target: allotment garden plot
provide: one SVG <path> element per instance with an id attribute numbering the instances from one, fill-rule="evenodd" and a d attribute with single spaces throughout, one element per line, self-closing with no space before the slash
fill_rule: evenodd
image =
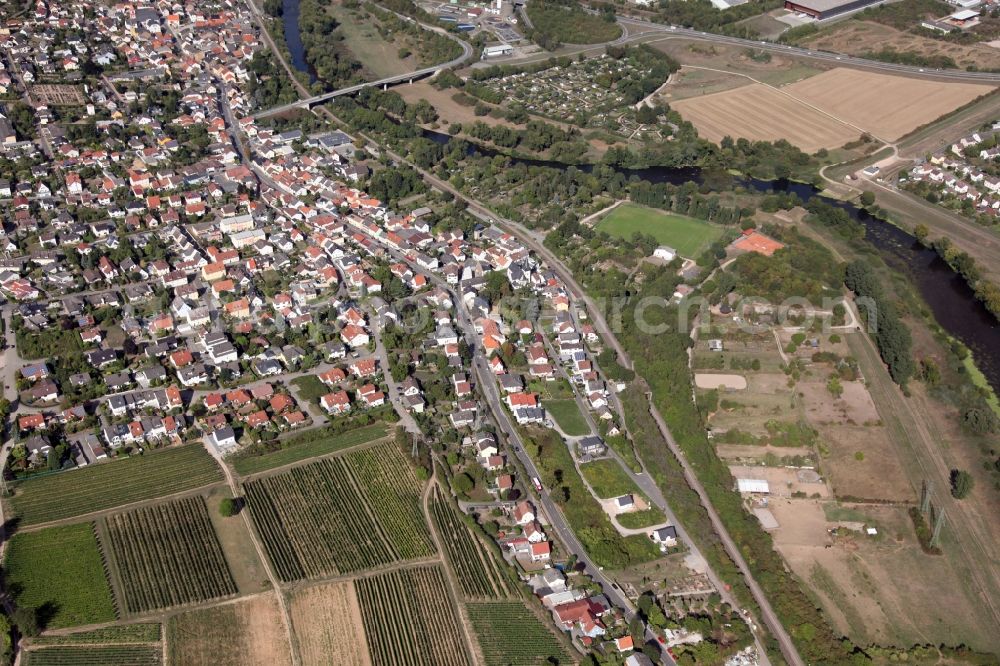
<path id="1" fill-rule="evenodd" d="M 460 620 L 447 589 L 444 572 L 439 565 L 431 565 L 397 570 L 361 579 L 355 582 L 361 606 L 365 632 L 373 662 L 384 666 L 466 666 L 470 661 L 460 625 Z"/>
<path id="2" fill-rule="evenodd" d="M 431 555 L 434 550 L 420 504 L 421 487 L 406 461 L 393 444 L 382 444 L 343 456 L 319 461 L 278 474 L 247 482 L 245 486 L 248 504 L 269 556 L 280 578 L 285 581 L 356 571 L 397 561 Z"/>
<path id="3" fill-rule="evenodd" d="M 107 518 L 107 529 L 112 552 L 120 575 L 126 608 L 133 613 L 213 599 L 236 594 L 236 586 L 211 523 L 203 497 L 194 497 L 115 515 Z"/>

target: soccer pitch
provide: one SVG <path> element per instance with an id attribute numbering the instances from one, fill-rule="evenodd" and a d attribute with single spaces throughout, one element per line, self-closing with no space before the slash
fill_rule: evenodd
<path id="1" fill-rule="evenodd" d="M 615 209 L 597 223 L 596 228 L 613 236 L 629 239 L 636 231 L 654 236 L 659 243 L 673 248 L 684 258 L 696 258 L 716 240 L 722 235 L 722 229 L 707 222 L 688 217 L 633 204 L 623 204 Z"/>

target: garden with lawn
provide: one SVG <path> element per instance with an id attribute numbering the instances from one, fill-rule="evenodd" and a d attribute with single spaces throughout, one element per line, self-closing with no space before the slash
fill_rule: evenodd
<path id="1" fill-rule="evenodd" d="M 637 232 L 654 237 L 658 243 L 668 246 L 676 250 L 680 256 L 687 258 L 696 258 L 723 234 L 722 228 L 707 222 L 689 217 L 634 204 L 622 204 L 601 219 L 596 226 L 598 230 L 620 238 L 630 238 Z"/>
<path id="2" fill-rule="evenodd" d="M 584 417 L 581 413 L 575 399 L 562 399 L 560 400 L 544 400 L 542 404 L 548 415 L 552 417 L 565 434 L 571 436 L 583 436 L 591 433 Z"/>

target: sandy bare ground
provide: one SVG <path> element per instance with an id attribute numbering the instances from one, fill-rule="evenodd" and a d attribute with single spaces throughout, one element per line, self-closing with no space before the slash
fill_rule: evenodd
<path id="1" fill-rule="evenodd" d="M 938 82 L 843 68 L 838 68 L 784 87 L 782 91 L 821 109 L 884 140 L 893 141 L 913 130 L 972 100 L 993 90 L 994 86 L 975 84 Z"/>
<path id="2" fill-rule="evenodd" d="M 718 388 L 722 389 L 743 390 L 747 388 L 747 379 L 741 375 L 731 374 L 712 374 L 698 373 L 695 376 L 696 387 L 704 389 L 714 389 Z"/>
<path id="3" fill-rule="evenodd" d="M 808 480 L 809 474 L 800 475 L 799 470 L 777 467 L 751 466 L 738 466 L 734 465 L 729 468 L 735 479 L 755 479 L 768 481 L 771 496 L 788 497 L 795 492 L 802 492 L 809 496 L 817 494 L 821 497 L 829 497 L 831 493 L 824 482 Z"/>
<path id="4" fill-rule="evenodd" d="M 898 455 L 886 429 L 881 427 L 847 426 L 823 426 L 819 428 L 820 439 L 829 448 L 829 454 L 821 460 L 821 467 L 827 475 L 836 496 L 897 501 L 916 501 L 913 487 L 899 463 Z"/>
<path id="5" fill-rule="evenodd" d="M 770 141 L 785 139 L 810 154 L 822 148 L 837 148 L 857 138 L 861 134 L 857 129 L 835 119 L 767 85 L 756 83 L 731 90 L 673 102 L 672 106 L 687 120 L 693 123 L 702 137 L 717 143 L 725 136 Z"/>
<path id="6" fill-rule="evenodd" d="M 169 620 L 167 634 L 169 660 L 171 664 L 182 664 L 189 666 L 291 666 L 291 653 L 276 597 L 272 592 L 239 602 L 180 614 Z"/>
<path id="7" fill-rule="evenodd" d="M 916 543 L 905 508 L 882 506 L 854 506 L 866 523 L 877 526 L 880 536 L 874 539 L 860 534 L 832 538 L 826 530 L 840 523 L 827 521 L 820 501 L 775 499 L 768 504 L 781 526 L 772 533 L 776 547 L 792 568 L 816 593 L 824 610 L 835 627 L 859 643 L 910 645 L 918 643 L 971 644 L 979 649 L 994 650 L 996 641 L 987 615 L 982 613 L 950 558 L 925 555 Z"/>
<path id="8" fill-rule="evenodd" d="M 313 586 L 297 591 L 292 598 L 290 608 L 294 630 L 299 642 L 302 666 L 329 664 L 349 664 L 361 666 L 369 666 L 371 662 L 357 598 L 352 581 Z"/>
<path id="9" fill-rule="evenodd" d="M 796 390 L 801 394 L 806 415 L 810 422 L 817 426 L 825 424 L 874 425 L 879 424 L 879 415 L 874 403 L 864 384 L 858 381 L 852 382 L 846 381 L 842 382 L 843 393 L 840 398 L 834 398 L 827 388 L 826 382 L 804 382 L 796 384 Z"/>

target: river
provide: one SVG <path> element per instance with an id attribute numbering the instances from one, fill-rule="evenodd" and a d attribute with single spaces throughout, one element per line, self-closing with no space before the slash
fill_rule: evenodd
<path id="1" fill-rule="evenodd" d="M 964 279 L 948 266 L 935 252 L 920 245 L 913 236 L 891 224 L 873 217 L 853 204 L 825 197 L 813 185 L 786 181 L 767 181 L 741 177 L 736 183 L 757 191 L 794 191 L 805 203 L 817 197 L 845 211 L 866 228 L 866 240 L 874 246 L 886 262 L 909 275 L 924 300 L 943 329 L 967 346 L 972 352 L 977 365 L 995 391 L 1000 395 L 1000 325 L 976 297 Z M 308 74 L 315 81 L 314 73 L 306 62 L 298 24 L 299 11 L 298 0 L 283 0 L 283 18 L 285 38 L 295 68 Z M 701 182 L 704 173 L 698 167 L 651 167 L 642 169 L 615 168 L 626 177 L 635 177 L 655 183 L 667 182 L 679 185 L 689 181 Z M 511 158 L 514 162 L 565 169 L 568 165 L 551 161 Z M 424 136 L 439 143 L 445 143 L 452 138 L 447 134 L 424 130 Z M 486 154 L 498 154 L 470 143 L 471 149 Z M 583 164 L 575 167 L 586 172 L 592 170 L 593 165 Z"/>
<path id="2" fill-rule="evenodd" d="M 1000 324 L 977 298 L 969 285 L 935 251 L 921 246 L 912 235 L 892 224 L 872 216 L 854 204 L 822 196 L 819 190 L 810 184 L 782 180 L 768 181 L 750 178 L 736 178 L 734 183 L 755 191 L 784 191 L 796 193 L 804 203 L 818 198 L 846 212 L 866 229 L 865 238 L 889 265 L 909 276 L 941 327 L 971 350 L 977 365 L 995 391 L 1000 395 Z M 702 182 L 703 171 L 696 167 L 650 167 L 642 169 L 615 168 L 627 178 L 632 176 L 655 183 L 670 183 L 678 185 L 688 182 Z M 570 165 L 542 160 L 511 158 L 512 162 L 563 169 Z M 438 143 L 446 143 L 451 137 L 445 134 L 424 130 L 424 136 Z M 499 154 L 489 149 L 472 145 L 470 151 L 488 155 Z M 573 165 L 584 172 L 592 171 L 593 164 Z"/>
<path id="3" fill-rule="evenodd" d="M 294 68 L 309 75 L 311 84 L 316 80 L 315 73 L 306 61 L 304 47 L 301 38 L 299 23 L 299 0 L 283 0 L 282 13 L 283 31 L 287 47 L 291 57 L 291 63 Z"/>

